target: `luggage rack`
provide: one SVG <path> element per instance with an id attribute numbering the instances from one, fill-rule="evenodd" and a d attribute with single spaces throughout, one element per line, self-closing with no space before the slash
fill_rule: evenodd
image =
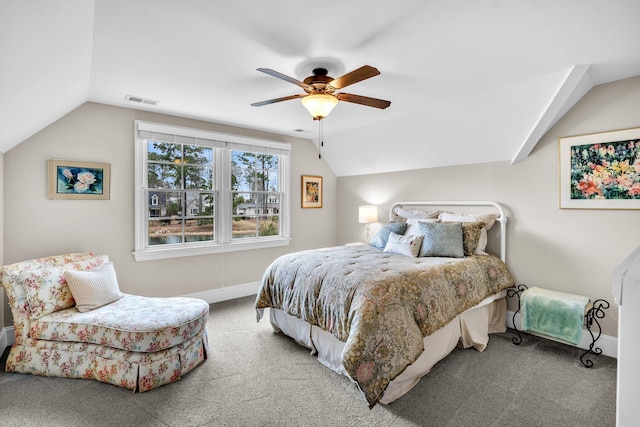
<path id="1" fill-rule="evenodd" d="M 595 347 L 596 342 L 600 338 L 602 330 L 598 319 L 602 319 L 606 316 L 604 311 L 610 307 L 609 302 L 603 299 L 599 299 L 589 304 L 585 307 L 584 321 L 584 325 L 588 331 L 591 337 L 591 343 L 584 353 L 580 357 L 580 361 L 585 368 L 590 368 L 594 365 L 591 359 L 587 358 L 588 354 L 599 355 L 603 353 L 601 347 Z M 512 342 L 516 345 L 520 345 L 523 340 L 521 333 L 517 326 L 515 319 L 521 308 L 521 294 L 529 288 L 525 285 L 521 284 L 516 287 L 507 290 L 507 296 L 512 297 L 516 296 L 518 300 L 518 308 L 514 313 L 512 317 L 512 322 L 518 337 L 512 337 Z M 595 323 L 598 331 L 594 334 L 593 328 Z M 564 341 L 560 341 L 566 344 L 573 345 Z"/>

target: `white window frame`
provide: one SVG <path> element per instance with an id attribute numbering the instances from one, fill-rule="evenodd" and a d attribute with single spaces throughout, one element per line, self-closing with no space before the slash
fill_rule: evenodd
<path id="1" fill-rule="evenodd" d="M 135 195 L 135 248 L 133 254 L 136 261 L 144 261 L 267 248 L 285 246 L 290 244 L 290 183 L 289 160 L 290 144 L 270 140 L 253 138 L 236 135 L 141 121 L 134 121 L 135 147 L 135 171 L 134 175 Z M 216 151 L 214 157 L 215 208 L 214 213 L 215 240 L 208 242 L 196 242 L 177 245 L 148 245 L 148 201 L 146 197 L 147 181 L 148 149 L 140 135 L 140 131 L 145 131 L 196 138 L 216 142 Z M 277 236 L 267 236 L 252 238 L 232 239 L 232 227 L 231 164 L 230 153 L 231 149 L 267 153 L 271 152 L 280 154 L 279 171 L 280 190 L 282 195 L 280 218 L 281 235 Z"/>

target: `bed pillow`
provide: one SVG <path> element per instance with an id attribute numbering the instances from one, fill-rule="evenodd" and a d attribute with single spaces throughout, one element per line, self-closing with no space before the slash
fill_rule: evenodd
<path id="1" fill-rule="evenodd" d="M 424 257 L 464 257 L 463 238 L 462 225 L 459 221 L 455 223 L 420 223 L 421 232 L 424 236 L 419 256 Z"/>
<path id="2" fill-rule="evenodd" d="M 426 211 L 415 209 L 405 209 L 401 207 L 396 207 L 395 214 L 400 217 L 407 219 L 412 218 L 433 219 L 437 219 L 439 215 L 440 211 Z"/>
<path id="3" fill-rule="evenodd" d="M 412 257 L 417 257 L 421 247 L 424 235 L 401 235 L 391 232 L 390 233 L 387 243 L 383 251 L 386 252 Z"/>
<path id="4" fill-rule="evenodd" d="M 391 232 L 398 234 L 404 234 L 404 233 L 408 225 L 402 222 L 393 222 L 385 225 L 372 239 L 370 245 L 378 249 L 383 250 L 387 243 L 389 236 Z"/>
<path id="5" fill-rule="evenodd" d="M 120 292 L 115 271 L 112 263 L 107 263 L 88 271 L 84 271 L 66 270 L 65 276 L 70 289 L 76 302 L 76 308 L 81 312 L 86 312 L 103 306 L 118 300 L 123 296 Z"/>
<path id="6" fill-rule="evenodd" d="M 459 213 L 441 212 L 439 218 L 442 222 L 475 222 L 480 221 L 485 224 L 485 229 L 481 231 L 480 239 L 475 253 L 480 254 L 486 254 L 485 250 L 488 242 L 487 232 L 494 224 L 499 215 L 490 213 L 488 214 L 465 214 Z"/>
<path id="7" fill-rule="evenodd" d="M 407 228 L 404 233 L 406 235 L 418 235 L 423 233 L 420 230 L 420 223 L 424 222 L 427 223 L 432 223 L 439 222 L 439 219 L 417 218 L 408 218 L 406 220 Z"/>

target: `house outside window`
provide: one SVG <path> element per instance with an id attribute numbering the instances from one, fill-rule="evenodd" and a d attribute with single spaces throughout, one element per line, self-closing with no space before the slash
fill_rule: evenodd
<path id="1" fill-rule="evenodd" d="M 136 121 L 136 232 L 134 257 L 139 261 L 288 245 L 289 241 L 289 144 L 200 130 Z"/>

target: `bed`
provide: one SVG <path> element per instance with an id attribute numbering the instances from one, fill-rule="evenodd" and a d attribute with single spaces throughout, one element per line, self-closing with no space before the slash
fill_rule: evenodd
<path id="1" fill-rule="evenodd" d="M 505 332 L 506 290 L 515 284 L 505 262 L 507 214 L 498 202 L 455 202 L 427 201 L 422 202 L 397 202 L 391 207 L 390 220 L 370 242 L 303 251 L 280 256 L 265 270 L 256 300 L 258 322 L 264 315 L 264 309 L 269 308 L 269 319 L 275 331 L 284 333 L 311 350 L 322 364 L 352 380 L 371 407 L 379 403 L 388 404 L 405 394 L 439 361 L 445 357 L 457 346 L 485 350 L 491 333 Z M 498 256 L 490 254 L 490 240 L 499 240 Z M 482 210 L 470 214 L 469 209 Z"/>

